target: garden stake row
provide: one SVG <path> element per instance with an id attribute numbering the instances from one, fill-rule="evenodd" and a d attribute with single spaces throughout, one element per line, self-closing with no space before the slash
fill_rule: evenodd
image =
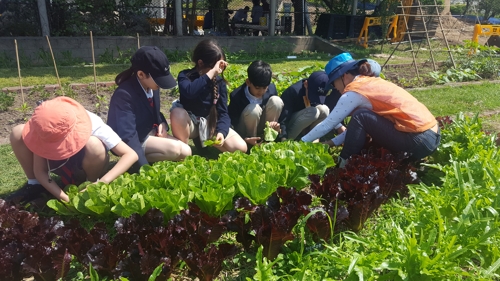
<path id="1" fill-rule="evenodd" d="M 95 91 L 96 95 L 98 95 L 97 82 L 96 71 L 95 62 L 95 58 L 94 49 L 93 40 L 92 31 L 90 31 L 91 47 L 92 55 L 93 65 L 94 77 Z"/>
<path id="2" fill-rule="evenodd" d="M 64 91 L 62 87 L 61 82 L 59 77 L 57 68 L 55 59 L 52 48 L 50 42 L 49 38 L 46 34 L 47 44 L 48 42 L 49 49 L 51 53 L 54 66 L 57 79 L 58 83 L 59 86 L 64 96 Z"/>
<path id="3" fill-rule="evenodd" d="M 23 105 L 25 103 L 24 98 L 24 94 L 22 84 L 21 74 L 20 69 L 20 64 L 19 60 L 18 49 L 17 40 L 15 39 L 14 41 L 15 45 L 16 57 L 18 72 L 19 81 L 21 93 Z"/>

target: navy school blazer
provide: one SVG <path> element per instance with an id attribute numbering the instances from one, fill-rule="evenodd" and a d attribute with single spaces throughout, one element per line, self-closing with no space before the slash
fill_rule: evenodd
<path id="1" fill-rule="evenodd" d="M 211 79 L 206 74 L 201 77 L 195 69 L 187 69 L 180 72 L 178 76 L 178 81 L 180 96 L 179 100 L 185 110 L 194 114 L 195 116 L 207 118 L 212 104 L 212 97 L 213 87 Z M 216 127 L 216 133 L 222 133 L 225 138 L 228 134 L 231 122 L 228 114 L 227 101 L 227 86 L 224 80 L 219 75 L 216 79 L 218 88 L 219 98 L 216 105 L 218 115 Z"/>
<path id="2" fill-rule="evenodd" d="M 304 100 L 303 98 L 305 95 L 305 87 L 303 87 L 303 82 L 308 79 L 302 79 L 289 87 L 282 93 L 281 97 L 284 103 L 284 107 L 283 112 L 281 116 L 283 122 L 288 123 L 290 120 L 292 115 L 297 112 L 305 108 Z M 325 99 L 324 104 L 328 106 L 331 111 L 336 105 L 341 95 L 334 87 L 331 93 Z M 317 93 L 309 92 L 308 97 L 312 107 L 321 104 L 319 96 Z"/>
<path id="3" fill-rule="evenodd" d="M 128 79 L 120 84 L 113 94 L 111 98 L 107 120 L 107 124 L 119 135 L 121 139 L 135 151 L 139 157 L 138 161 L 139 167 L 149 163 L 142 148 L 142 144 L 156 124 L 167 123 L 165 117 L 160 111 L 160 107 L 159 90 L 153 91 L 153 96 L 154 108 L 151 107 L 146 95 L 135 74 Z M 167 126 L 166 130 L 170 129 Z"/>
<path id="4" fill-rule="evenodd" d="M 230 103 L 228 107 L 229 114 L 233 127 L 236 128 L 240 121 L 241 115 L 246 106 L 250 104 L 250 102 L 245 94 L 246 83 L 245 83 L 230 93 Z M 262 102 L 261 107 L 264 109 L 270 97 L 278 95 L 276 87 L 273 83 L 271 83 L 262 98 Z M 279 137 L 283 136 L 283 133 L 286 135 L 286 129 L 285 124 L 282 120 L 283 112 L 278 121 L 279 122 L 282 133 Z M 241 137 L 246 137 L 245 135 Z"/>

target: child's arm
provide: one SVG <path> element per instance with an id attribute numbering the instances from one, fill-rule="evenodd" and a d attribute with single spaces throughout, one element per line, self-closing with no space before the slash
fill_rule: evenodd
<path id="1" fill-rule="evenodd" d="M 33 166 L 34 164 L 33 170 L 34 168 L 35 177 L 46 190 L 50 192 L 53 196 L 62 201 L 69 202 L 69 198 L 67 194 L 62 190 L 54 180 L 49 180 L 49 172 L 47 164 L 47 159 L 41 157 L 37 155 L 34 155 L 34 161 Z"/>
<path id="2" fill-rule="evenodd" d="M 111 149 L 113 153 L 120 157 L 119 161 L 116 164 L 112 169 L 107 172 L 104 176 L 99 179 L 100 182 L 109 183 L 127 171 L 138 159 L 137 153 L 126 144 L 122 140 L 116 146 Z"/>
<path id="3" fill-rule="evenodd" d="M 225 139 L 229 131 L 231 124 L 231 120 L 228 113 L 227 96 L 227 85 L 222 79 L 218 80 L 219 95 L 219 99 L 216 105 L 218 116 L 216 127 L 216 132 L 222 134 Z"/>
<path id="4" fill-rule="evenodd" d="M 210 78 L 206 75 L 200 76 L 199 78 L 192 80 L 185 74 L 190 72 L 186 70 L 179 73 L 178 78 L 178 83 L 180 95 L 188 99 L 194 99 L 204 92 L 202 91 L 207 84 L 211 83 Z"/>
<path id="5" fill-rule="evenodd" d="M 211 83 L 211 79 L 215 76 L 220 75 L 227 65 L 227 63 L 223 60 L 219 60 L 212 69 L 211 69 L 205 74 L 196 79 L 192 80 L 186 75 L 195 70 L 185 70 L 179 73 L 178 78 L 178 82 L 180 94 L 184 96 L 189 99 L 193 99 L 199 95 L 207 84 Z"/>

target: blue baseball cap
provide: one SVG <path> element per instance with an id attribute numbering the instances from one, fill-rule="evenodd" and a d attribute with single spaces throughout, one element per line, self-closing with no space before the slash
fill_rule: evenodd
<path id="1" fill-rule="evenodd" d="M 175 87 L 177 84 L 174 78 L 170 72 L 170 66 L 169 62 L 165 53 L 155 46 L 143 46 L 135 52 L 131 59 L 132 67 L 133 70 L 136 71 L 140 70 L 150 75 L 154 81 L 160 88 L 165 89 L 169 89 Z"/>
<path id="2" fill-rule="evenodd" d="M 326 64 L 325 69 L 326 74 L 328 75 L 334 70 L 342 64 L 347 61 L 353 60 L 352 56 L 348 53 L 342 53 L 334 57 Z"/>

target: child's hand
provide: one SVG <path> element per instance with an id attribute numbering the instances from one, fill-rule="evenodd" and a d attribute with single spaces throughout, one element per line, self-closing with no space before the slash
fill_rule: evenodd
<path id="1" fill-rule="evenodd" d="M 280 125 L 279 123 L 275 121 L 271 121 L 270 123 L 269 121 L 269 127 L 273 129 L 279 133 L 281 132 Z"/>
<path id="2" fill-rule="evenodd" d="M 244 139 L 247 144 L 254 146 L 258 144 L 261 140 L 261 138 L 259 137 L 248 137 Z"/>
<path id="3" fill-rule="evenodd" d="M 217 133 L 217 135 L 215 141 L 216 144 L 213 145 L 219 147 L 223 146 L 224 142 L 224 137 L 222 133 Z"/>
<path id="4" fill-rule="evenodd" d="M 213 69 L 214 69 L 217 74 L 221 74 L 224 70 L 228 64 L 227 62 L 223 60 L 219 60 L 215 65 Z"/>
<path id="5" fill-rule="evenodd" d="M 165 122 L 162 122 L 158 127 L 157 135 L 155 136 L 162 137 L 166 138 L 168 134 L 167 135 L 167 130 L 165 130 L 169 127 L 168 126 Z"/>

